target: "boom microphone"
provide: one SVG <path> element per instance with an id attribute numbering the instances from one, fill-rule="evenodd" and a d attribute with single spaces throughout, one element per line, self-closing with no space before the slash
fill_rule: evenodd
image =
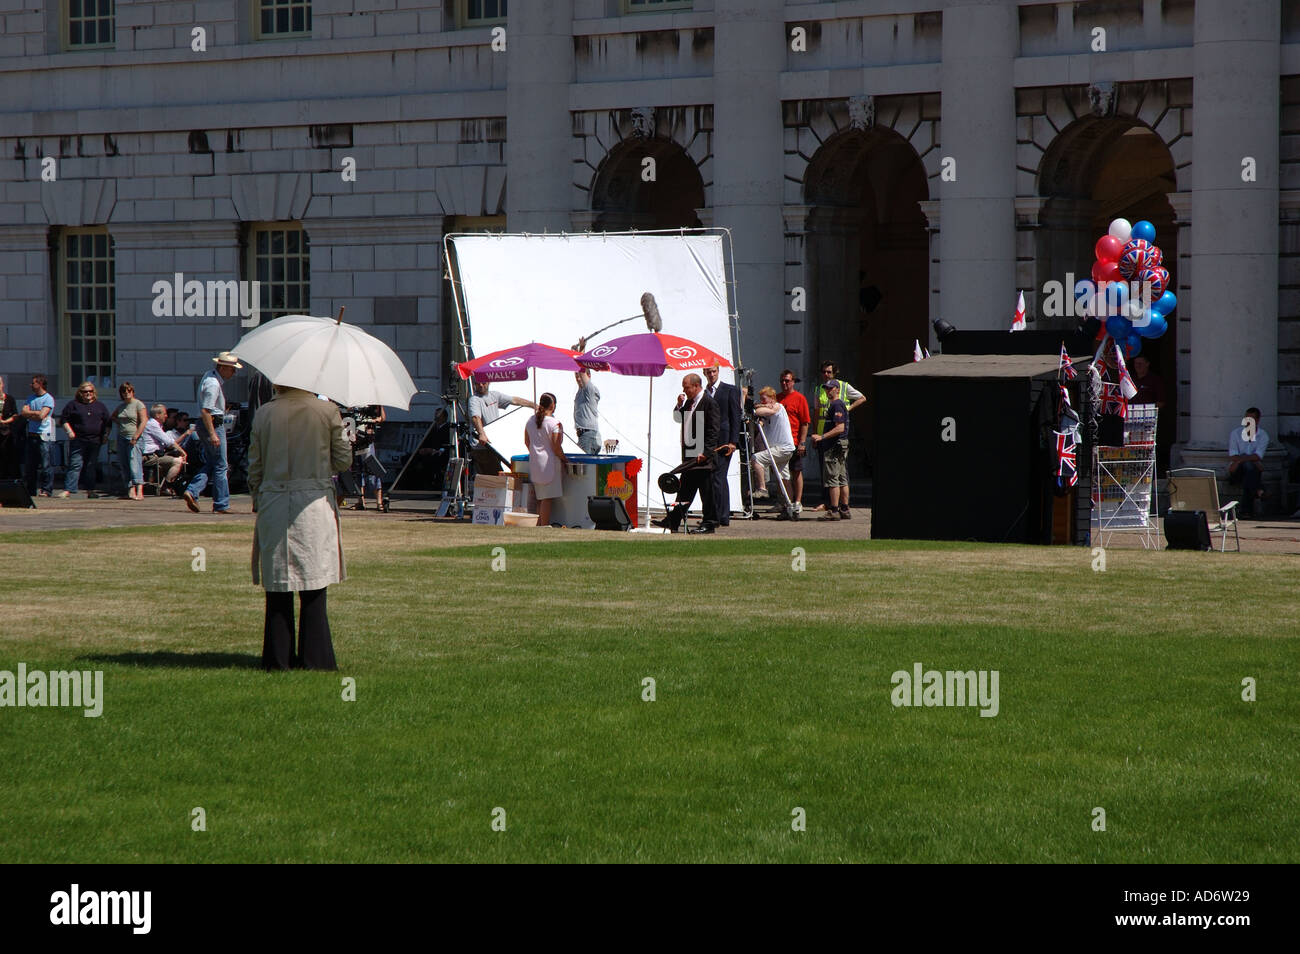
<path id="1" fill-rule="evenodd" d="M 661 332 L 663 325 L 653 293 L 644 292 L 640 299 L 641 308 L 648 328 L 651 332 Z"/>

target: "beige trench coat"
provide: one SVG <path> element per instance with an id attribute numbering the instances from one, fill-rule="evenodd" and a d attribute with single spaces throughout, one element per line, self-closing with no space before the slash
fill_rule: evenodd
<path id="1" fill-rule="evenodd" d="M 248 485 L 257 514 L 252 553 L 252 578 L 270 592 L 287 592 L 318 589 L 346 579 L 339 518 L 332 475 L 351 467 L 352 446 L 344 436 L 340 412 L 333 403 L 322 401 L 309 392 L 296 389 L 283 392 L 256 412 L 250 438 Z"/>

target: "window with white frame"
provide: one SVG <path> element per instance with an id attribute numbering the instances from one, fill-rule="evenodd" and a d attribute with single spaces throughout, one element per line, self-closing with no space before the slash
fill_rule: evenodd
<path id="1" fill-rule="evenodd" d="M 62 5 L 63 15 L 63 48 L 68 51 L 115 47 L 115 0 L 64 0 Z"/>
<path id="2" fill-rule="evenodd" d="M 254 33 L 256 39 L 273 39 L 277 38 L 311 36 L 312 31 L 312 7 L 311 0 L 252 0 Z"/>
<path id="3" fill-rule="evenodd" d="M 260 283 L 259 294 L 260 321 L 265 322 L 287 314 L 306 314 L 310 304 L 310 248 L 307 234 L 298 223 L 279 222 L 255 225 L 250 228 L 247 274 Z"/>
<path id="4" fill-rule="evenodd" d="M 63 233 L 60 244 L 59 321 L 61 348 L 62 381 L 73 385 L 89 379 L 103 386 L 116 379 L 115 279 L 114 247 L 112 238 L 104 228 L 94 229 L 69 229 Z"/>
<path id="5" fill-rule="evenodd" d="M 459 25 L 464 26 L 474 26 L 501 23 L 505 23 L 507 16 L 507 0 L 457 0 L 457 10 Z"/>

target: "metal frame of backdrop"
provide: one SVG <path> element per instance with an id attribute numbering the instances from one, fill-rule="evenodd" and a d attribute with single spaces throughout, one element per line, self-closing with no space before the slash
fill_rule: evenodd
<path id="1" fill-rule="evenodd" d="M 464 237 L 558 238 L 600 236 L 608 237 L 661 235 L 666 236 L 694 236 L 715 235 L 722 238 L 724 281 L 727 291 L 727 308 L 728 330 L 737 387 L 743 387 L 742 374 L 745 370 L 740 349 L 740 322 L 732 240 L 729 228 L 704 228 L 594 232 L 523 233 L 497 232 L 448 232 L 443 239 L 443 249 L 446 272 L 445 276 L 450 283 L 456 313 L 461 354 L 456 360 L 467 361 L 475 357 L 468 329 L 468 308 L 460 275 L 453 240 Z M 747 500 L 743 489 L 749 485 L 742 474 L 750 456 L 747 452 L 741 456 L 742 500 Z M 752 501 L 748 501 L 744 510 L 747 517 L 753 512 Z M 743 428 L 742 442 L 748 451 L 747 428 Z M 647 475 L 651 468 L 647 459 Z"/>

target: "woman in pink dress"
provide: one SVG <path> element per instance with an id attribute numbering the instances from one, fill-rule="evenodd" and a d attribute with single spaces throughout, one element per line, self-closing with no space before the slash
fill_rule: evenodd
<path id="1" fill-rule="evenodd" d="M 553 416 L 556 405 L 556 397 L 549 392 L 540 397 L 536 413 L 528 421 L 525 427 L 525 440 L 529 454 L 529 477 L 534 486 L 538 502 L 538 526 L 549 526 L 553 500 L 562 495 L 562 465 L 568 462 L 562 448 L 562 425 Z"/>

